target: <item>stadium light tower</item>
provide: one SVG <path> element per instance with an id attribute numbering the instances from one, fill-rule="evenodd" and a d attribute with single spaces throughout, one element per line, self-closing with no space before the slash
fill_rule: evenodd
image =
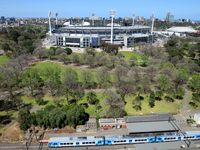
<path id="1" fill-rule="evenodd" d="M 58 25 L 58 13 L 55 14 L 56 18 L 56 25 Z"/>
<path id="2" fill-rule="evenodd" d="M 132 19 L 132 26 L 136 25 L 135 24 L 134 20 L 135 22 L 135 14 L 133 14 Z"/>
<path id="3" fill-rule="evenodd" d="M 49 34 L 52 35 L 51 22 L 51 12 L 50 10 L 48 14 L 49 20 Z"/>
<path id="4" fill-rule="evenodd" d="M 113 22 L 116 12 L 113 10 L 110 11 L 111 21 L 111 34 L 110 43 L 113 44 Z"/>
<path id="5" fill-rule="evenodd" d="M 92 26 L 94 26 L 95 15 L 96 14 L 92 13 Z"/>
<path id="6" fill-rule="evenodd" d="M 152 15 L 152 21 L 151 32 L 151 36 L 153 34 L 154 26 L 155 17 L 154 19 L 154 12 Z"/>

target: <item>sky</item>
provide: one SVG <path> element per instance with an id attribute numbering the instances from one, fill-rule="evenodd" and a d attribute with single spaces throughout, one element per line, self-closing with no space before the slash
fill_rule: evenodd
<path id="1" fill-rule="evenodd" d="M 200 20 L 200 0 L 0 0 L 0 16 L 13 17 L 47 17 L 49 9 L 53 14 L 58 13 L 60 17 L 90 17 L 93 12 L 97 16 L 105 17 L 109 17 L 109 11 L 113 8 L 116 12 L 116 17 L 130 17 L 134 14 L 137 16 L 143 16 L 146 18 L 148 18 L 154 13 L 156 17 L 161 19 L 165 18 L 167 12 L 171 12 L 175 17 L 177 19 L 182 18 L 186 18 L 196 20 Z"/>

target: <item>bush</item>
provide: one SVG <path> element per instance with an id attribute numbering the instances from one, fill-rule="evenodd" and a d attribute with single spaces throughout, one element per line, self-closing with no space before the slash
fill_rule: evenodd
<path id="1" fill-rule="evenodd" d="M 42 99 L 37 99 L 35 100 L 38 105 L 45 105 L 49 102 Z"/>
<path id="2" fill-rule="evenodd" d="M 193 108 L 197 108 L 198 106 L 195 102 L 191 101 L 190 103 L 189 101 L 189 105 L 193 107 Z"/>
<path id="3" fill-rule="evenodd" d="M 70 55 L 72 53 L 72 49 L 68 48 L 63 49 L 66 51 L 67 55 Z"/>
<path id="4" fill-rule="evenodd" d="M 174 102 L 174 99 L 173 98 L 169 96 L 165 96 L 165 100 L 168 102 Z"/>

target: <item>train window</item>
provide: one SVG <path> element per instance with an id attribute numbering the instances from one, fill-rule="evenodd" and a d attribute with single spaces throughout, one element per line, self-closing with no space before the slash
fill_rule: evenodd
<path id="1" fill-rule="evenodd" d="M 82 142 L 82 144 L 85 144 L 85 142 Z"/>
<path id="2" fill-rule="evenodd" d="M 132 142 L 132 140 L 129 140 L 129 142 Z"/>
<path id="3" fill-rule="evenodd" d="M 73 143 L 69 143 L 72 145 L 73 145 Z"/>
<path id="4" fill-rule="evenodd" d="M 79 145 L 79 142 L 76 142 L 77 145 Z"/>
<path id="5" fill-rule="evenodd" d="M 94 144 L 95 144 L 95 142 L 91 142 Z"/>

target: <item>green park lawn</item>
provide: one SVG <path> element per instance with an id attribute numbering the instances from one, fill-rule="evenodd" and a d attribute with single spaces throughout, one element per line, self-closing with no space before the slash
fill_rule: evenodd
<path id="1" fill-rule="evenodd" d="M 64 74 L 66 69 L 69 68 L 71 68 L 77 72 L 78 77 L 79 81 L 81 78 L 81 74 L 83 70 L 87 70 L 93 73 L 94 74 L 94 78 L 96 75 L 96 71 L 95 69 L 87 68 L 79 66 L 64 65 L 64 64 L 53 62 L 48 61 L 46 62 L 42 62 L 36 63 L 34 67 L 38 69 L 42 77 L 43 74 L 45 74 L 46 70 L 51 67 L 52 68 L 57 68 L 61 69 L 61 75 L 62 73 L 61 77 L 63 77 L 63 73 Z M 97 79 L 95 77 L 95 82 Z"/>
<path id="2" fill-rule="evenodd" d="M 168 102 L 164 100 L 158 101 L 155 102 L 155 106 L 152 108 L 151 109 L 148 102 L 148 98 L 146 96 L 145 98 L 142 102 L 142 109 L 141 111 L 137 111 L 132 107 L 133 105 L 132 106 L 132 101 L 134 98 L 134 96 L 129 96 L 125 98 L 127 103 L 125 107 L 125 111 L 129 114 L 127 115 L 140 115 L 154 113 L 160 113 L 164 112 L 168 113 L 167 112 L 175 114 L 178 113 L 180 108 L 182 104 L 182 101 L 181 100 L 177 100 L 174 102 Z"/>
<path id="3" fill-rule="evenodd" d="M 131 51 L 133 52 L 129 51 L 121 51 L 123 52 L 118 52 L 124 56 L 124 58 L 123 59 L 128 62 L 130 59 L 134 58 L 136 61 L 138 65 L 140 65 L 144 63 L 144 62 L 148 63 L 148 58 L 145 56 L 141 54 L 140 54 L 137 52 Z"/>
<path id="4" fill-rule="evenodd" d="M 8 62 L 9 60 L 9 58 L 7 56 L 3 55 L 1 56 L 0 57 L 0 65 L 2 65 Z"/>

